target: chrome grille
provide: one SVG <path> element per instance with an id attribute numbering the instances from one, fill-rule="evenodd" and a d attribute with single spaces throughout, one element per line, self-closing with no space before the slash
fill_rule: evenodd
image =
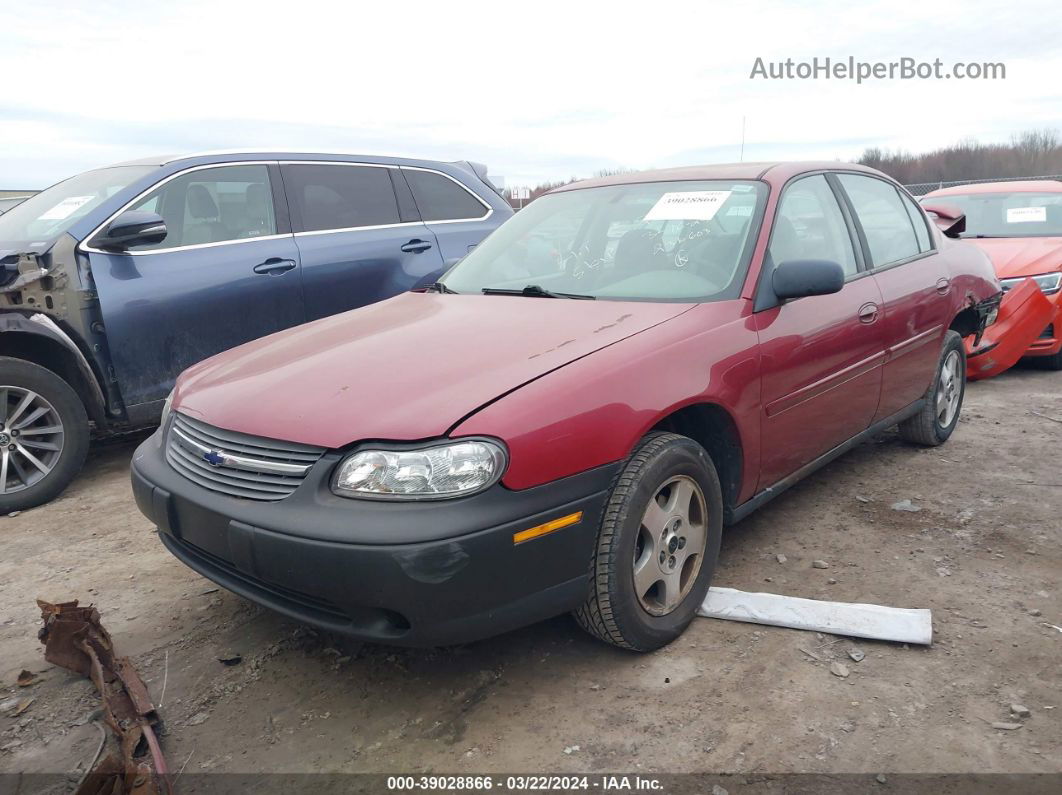
<path id="1" fill-rule="evenodd" d="M 215 427 L 176 412 L 168 436 L 166 457 L 172 468 L 204 488 L 236 497 L 264 501 L 276 501 L 290 495 L 304 479 L 309 470 L 324 452 L 324 448 L 248 435 Z"/>

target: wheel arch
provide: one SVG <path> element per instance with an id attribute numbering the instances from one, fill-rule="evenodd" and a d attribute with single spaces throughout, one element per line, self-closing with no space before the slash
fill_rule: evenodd
<path id="1" fill-rule="evenodd" d="M 96 377 L 84 355 L 67 335 L 48 316 L 38 315 L 44 320 L 39 320 L 16 313 L 0 314 L 0 356 L 24 360 L 49 369 L 69 384 L 81 399 L 90 418 L 99 426 L 107 425 L 106 405 L 102 391 Z"/>
<path id="2" fill-rule="evenodd" d="M 697 402 L 674 409 L 659 418 L 647 431 L 668 431 L 689 437 L 703 446 L 708 452 L 717 469 L 724 501 L 728 513 L 735 507 L 741 491 L 745 457 L 738 426 L 732 414 L 720 404 L 709 402 Z"/>
<path id="3" fill-rule="evenodd" d="M 980 330 L 981 319 L 977 311 L 971 306 L 967 306 L 956 313 L 948 328 L 959 333 L 961 337 L 965 338 L 975 334 Z"/>

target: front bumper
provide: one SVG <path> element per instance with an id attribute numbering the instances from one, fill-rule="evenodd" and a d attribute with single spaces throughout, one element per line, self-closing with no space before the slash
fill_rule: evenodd
<path id="1" fill-rule="evenodd" d="M 138 447 L 130 471 L 137 506 L 156 525 L 163 544 L 188 566 L 227 589 L 295 619 L 363 640 L 413 646 L 443 645 L 470 641 L 526 625 L 574 609 L 586 599 L 590 564 L 607 491 L 619 464 L 603 467 L 532 489 L 513 492 L 499 485 L 471 497 L 428 503 L 385 503 L 336 497 L 327 486 L 339 454 L 325 454 L 291 496 L 272 504 L 240 499 L 205 489 L 176 472 L 166 461 L 159 431 Z M 581 510 L 581 522 L 517 546 L 514 533 Z"/>
<path id="2" fill-rule="evenodd" d="M 1062 293 L 1057 293 L 1050 297 L 1055 306 L 1055 310 L 1050 322 L 1043 330 L 1038 338 L 1033 341 L 1023 355 L 1029 357 L 1052 356 L 1062 351 Z"/>
<path id="3" fill-rule="evenodd" d="M 967 376 L 971 381 L 995 376 L 1008 369 L 1027 353 L 1030 345 L 1050 322 L 1056 311 L 1056 305 L 1029 279 L 1004 294 L 999 304 L 996 322 L 984 329 L 983 333 L 972 340 L 967 339 Z"/>

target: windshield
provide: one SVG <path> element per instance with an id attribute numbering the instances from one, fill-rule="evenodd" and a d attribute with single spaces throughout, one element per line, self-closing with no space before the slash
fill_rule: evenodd
<path id="1" fill-rule="evenodd" d="M 764 184 L 750 181 L 685 181 L 635 184 L 582 189 L 548 195 L 533 202 L 501 226 L 442 279 L 446 287 L 461 293 L 478 293 L 485 289 L 522 290 L 531 285 L 554 294 L 574 294 L 614 300 L 707 301 L 735 297 L 740 291 L 766 190 Z M 542 293 L 524 290 L 525 295 Z"/>
<path id="2" fill-rule="evenodd" d="M 960 237 L 1005 237 L 1062 236 L 1062 192 L 1034 192 L 1021 191 L 993 193 L 952 195 L 928 198 L 927 203 L 953 204 L 966 214 L 966 230 Z"/>
<path id="3" fill-rule="evenodd" d="M 155 166 L 119 166 L 85 172 L 55 185 L 23 201 L 0 216 L 0 249 L 6 249 L 18 244 L 37 245 L 50 242 L 66 231 L 78 220 L 117 192 L 158 167 Z"/>

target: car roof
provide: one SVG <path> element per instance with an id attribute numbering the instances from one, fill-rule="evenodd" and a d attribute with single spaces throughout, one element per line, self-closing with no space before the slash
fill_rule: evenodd
<path id="1" fill-rule="evenodd" d="M 974 183 L 955 186 L 934 190 L 924 195 L 927 197 L 958 195 L 998 193 L 1007 192 L 1062 192 L 1062 181 L 1054 180 L 1017 180 L 1013 181 L 999 181 L 984 183 Z"/>
<path id="2" fill-rule="evenodd" d="M 327 151 L 317 150 L 260 149 L 236 148 L 180 154 L 155 156 L 116 163 L 112 166 L 166 166 L 180 161 L 193 160 L 223 156 L 236 159 L 258 156 L 268 160 L 283 159 L 341 159 L 345 160 L 358 159 L 366 162 L 393 161 L 403 164 L 451 162 L 455 164 L 462 161 L 441 161 L 392 155 L 369 155 L 361 152 L 332 150 Z"/>
<path id="3" fill-rule="evenodd" d="M 700 165 L 626 173 L 574 182 L 557 188 L 549 193 L 555 193 L 602 186 L 673 181 L 744 180 L 762 180 L 778 186 L 800 173 L 822 171 L 856 171 L 890 179 L 881 172 L 863 165 L 834 161 L 774 161 Z"/>

